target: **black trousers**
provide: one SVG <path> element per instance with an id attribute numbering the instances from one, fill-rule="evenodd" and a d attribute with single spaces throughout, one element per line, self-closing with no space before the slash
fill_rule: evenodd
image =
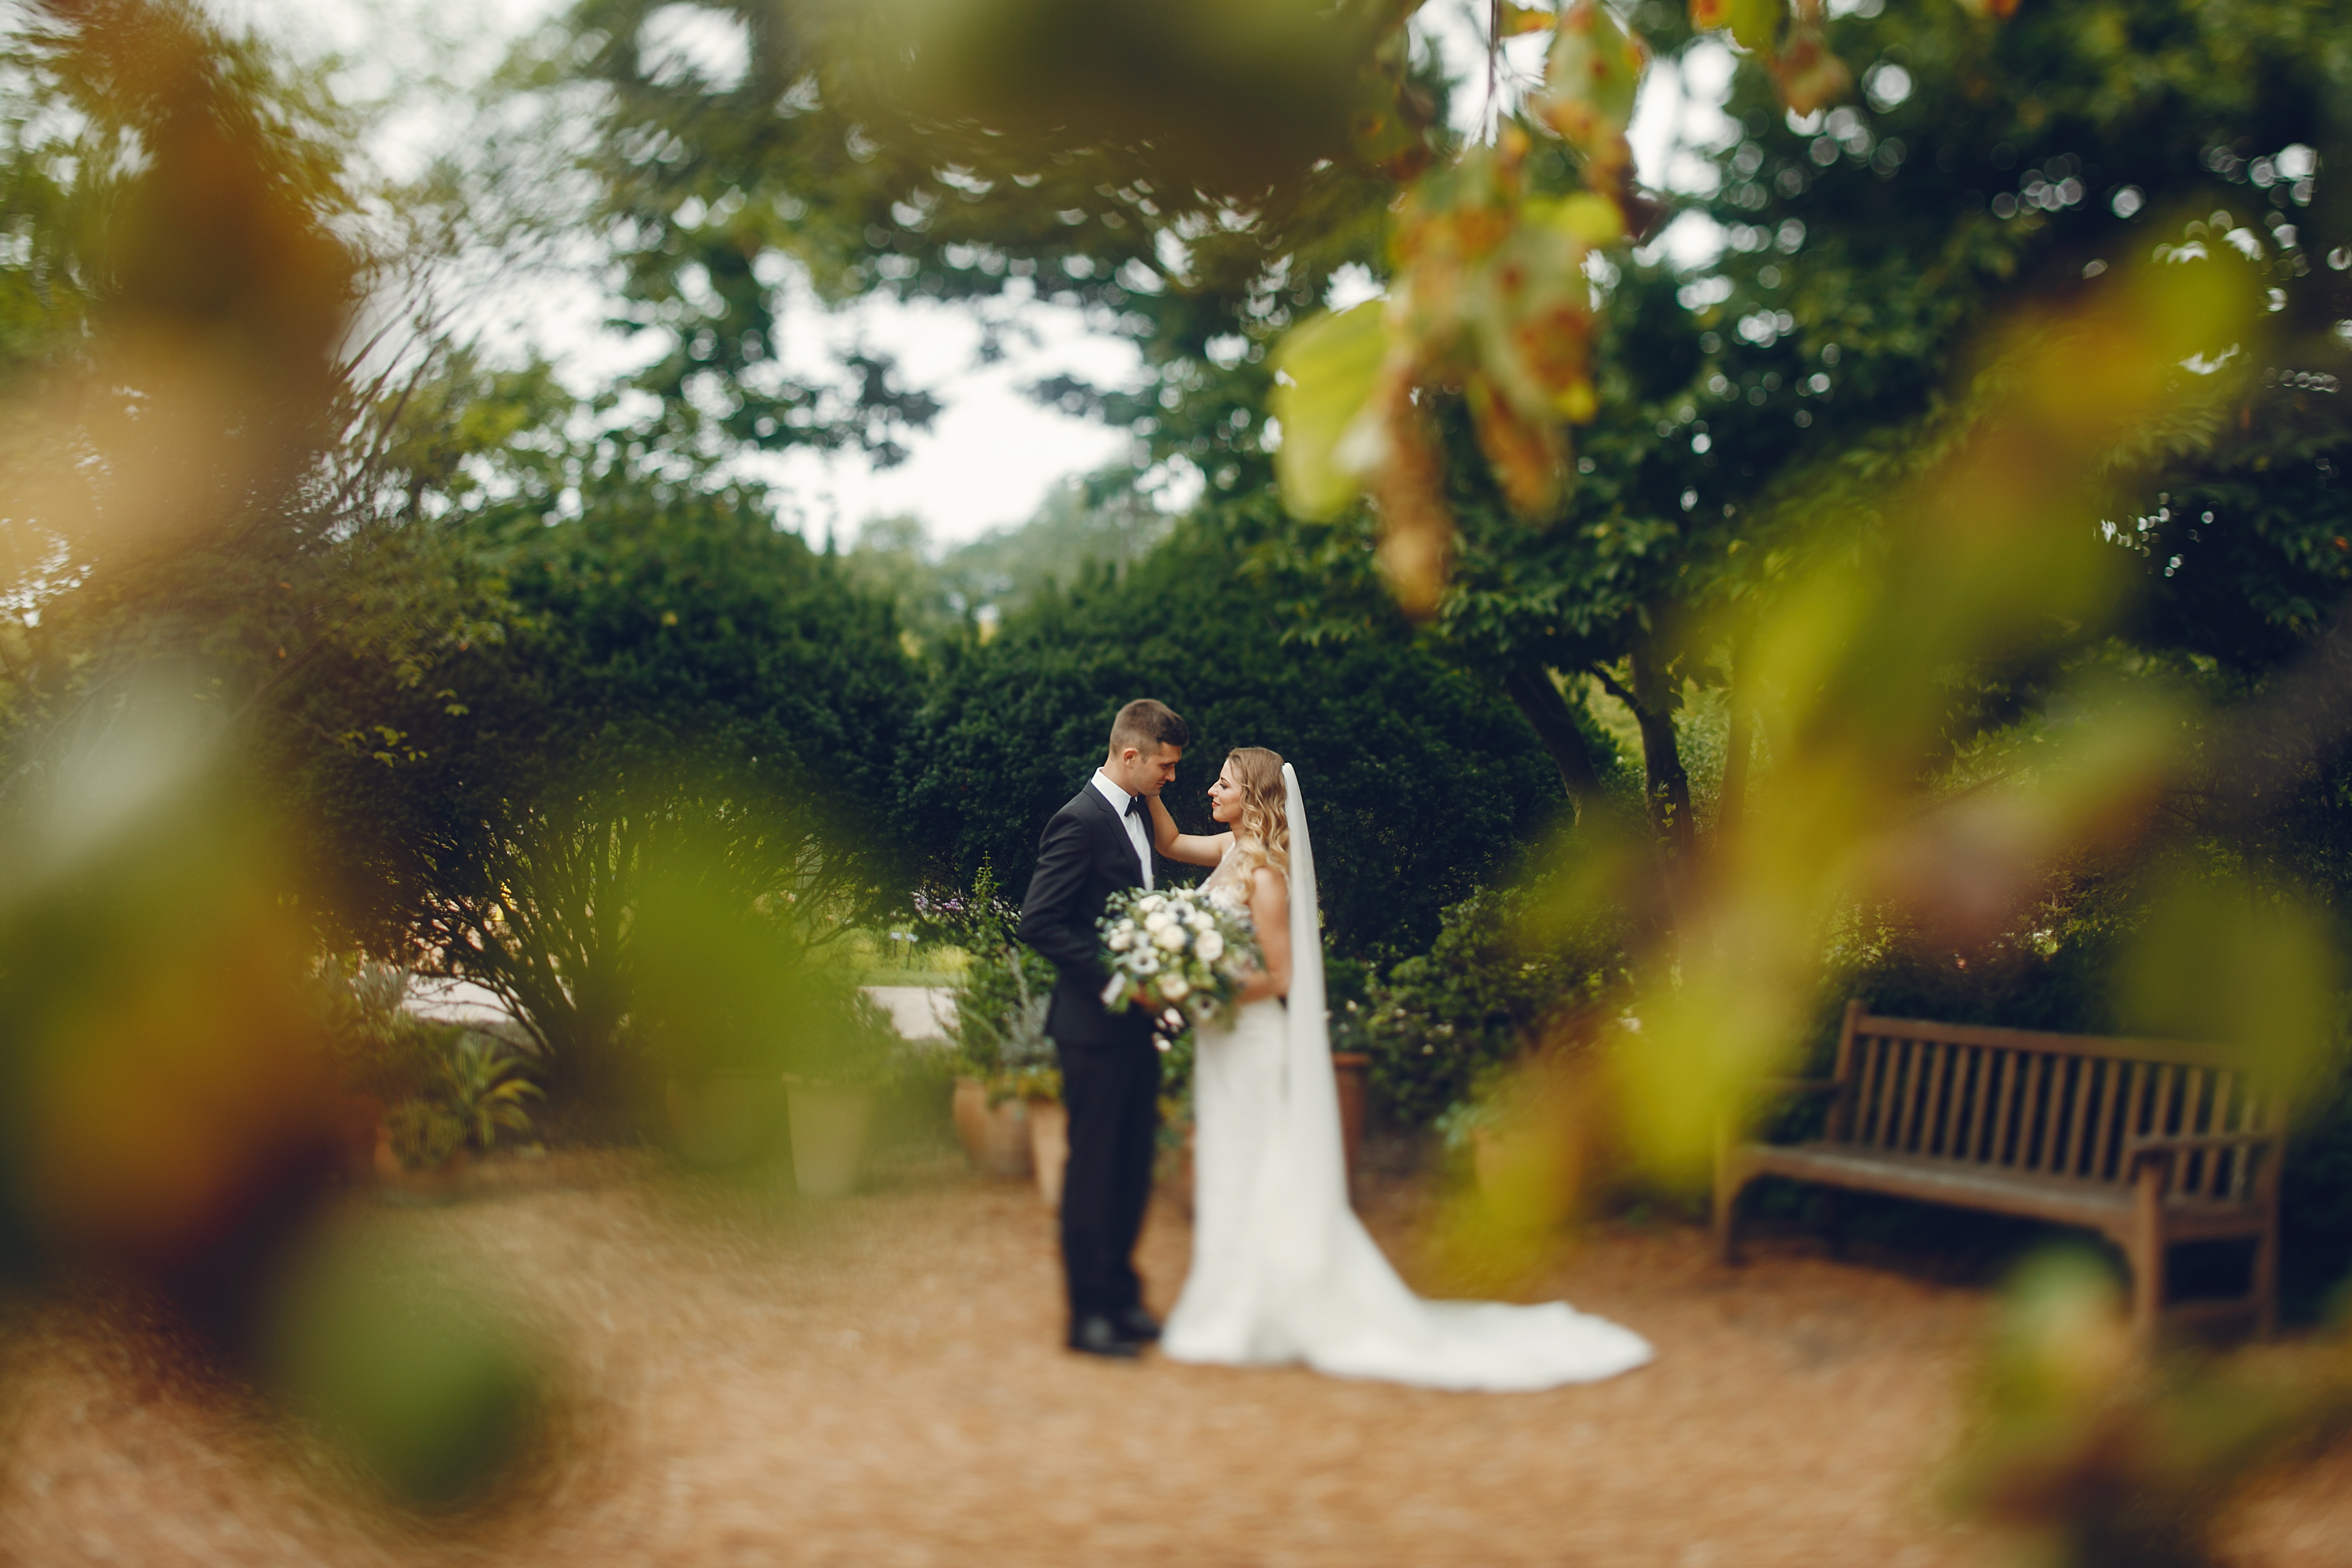
<path id="1" fill-rule="evenodd" d="M 1060 1236 L 1072 1317 L 1117 1312 L 1141 1303 L 1140 1283 L 1132 1258 L 1149 1202 L 1155 1157 L 1160 1062 L 1147 1028 L 1099 1045 L 1057 1045 L 1068 1118 L 1069 1153 L 1060 1208 Z"/>

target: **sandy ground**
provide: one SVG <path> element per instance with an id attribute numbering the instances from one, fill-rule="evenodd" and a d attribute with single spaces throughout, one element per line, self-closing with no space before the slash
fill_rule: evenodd
<path id="1" fill-rule="evenodd" d="M 0 1494 L 0 1551 L 11 1563 L 563 1564 L 1276 1564 L 1974 1565 L 2015 1561 L 1998 1542 L 1945 1518 L 1935 1500 L 1938 1463 L 1960 1425 L 1960 1384 L 1988 1303 L 1983 1294 L 1824 1260 L 1801 1241 L 1764 1242 L 1741 1271 L 1716 1269 L 1689 1229 L 1605 1231 L 1538 1289 L 1636 1326 L 1660 1347 L 1656 1364 L 1609 1384 L 1528 1395 L 1459 1395 L 1330 1380 L 1302 1373 L 1098 1363 L 1061 1352 L 1052 1220 L 1029 1190 L 933 1170 L 830 1206 L 772 1202 L 741 1187 L 653 1176 L 625 1161 L 555 1158 L 439 1208 L 362 1216 L 494 1263 L 565 1358 L 577 1438 L 505 1518 L 438 1533 L 339 1506 L 333 1483 L 247 1401 L 185 1373 L 166 1341 L 125 1313 L 50 1311 L 17 1344 Z M 2352 1563 L 2352 1450 L 2255 1503 L 2239 1537 L 2248 1568 Z M 1164 1203 L 1146 1236 L 1145 1268 L 1162 1307 L 1181 1282 L 1189 1234 Z M 1419 1186 L 1384 1183 L 1367 1204 L 1382 1240 L 1407 1258 L 1426 1207 Z"/>

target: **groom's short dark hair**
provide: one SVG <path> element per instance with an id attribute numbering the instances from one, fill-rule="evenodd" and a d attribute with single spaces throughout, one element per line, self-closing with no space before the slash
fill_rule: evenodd
<path id="1" fill-rule="evenodd" d="M 1129 702 L 1118 710 L 1110 732 L 1109 750 L 1114 755 L 1130 746 L 1146 754 L 1162 746 L 1184 747 L 1190 743 L 1190 731 L 1184 721 L 1168 706 L 1155 700 L 1143 699 Z"/>

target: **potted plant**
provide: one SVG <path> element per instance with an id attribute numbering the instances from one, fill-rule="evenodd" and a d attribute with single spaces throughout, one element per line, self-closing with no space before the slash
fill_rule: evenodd
<path id="1" fill-rule="evenodd" d="M 1048 1061 L 1020 1066 L 1013 1074 L 1013 1090 L 1026 1109 L 1028 1136 L 1034 1173 L 1038 1194 L 1046 1206 L 1058 1209 L 1068 1155 L 1068 1115 L 1061 1096 L 1061 1077 L 1058 1068 L 1051 1062 L 1048 1044 Z"/>
<path id="2" fill-rule="evenodd" d="M 337 1096 L 333 1114 L 348 1180 L 398 1176 L 402 1168 L 395 1150 L 392 1110 L 427 1092 L 436 1082 L 439 1059 L 454 1026 L 421 1020 L 405 1009 L 412 978 L 405 969 L 363 956 L 328 958 L 316 974 L 312 995 L 320 1036 L 328 1047 Z M 438 1141 L 421 1138 L 412 1111 L 400 1132 L 402 1145 L 417 1151 Z"/>
<path id="3" fill-rule="evenodd" d="M 1330 965 L 1328 974 L 1332 1009 L 1327 1014 L 1349 1188 L 1353 1201 L 1367 1121 L 1371 1058 L 1369 1047 L 1370 1012 L 1353 993 L 1361 993 L 1370 982 L 1363 965 L 1339 960 Z"/>
<path id="4" fill-rule="evenodd" d="M 793 1069 L 783 1076 L 795 1186 L 803 1196 L 835 1198 L 854 1190 L 863 1174 L 876 1103 L 902 1070 L 902 1042 L 883 1010 L 863 993 L 845 984 L 810 994 L 789 1053 Z"/>
<path id="5" fill-rule="evenodd" d="M 1046 963 L 1011 936 L 1011 910 L 996 900 L 992 875 L 983 866 L 955 932 L 971 958 L 954 991 L 954 1020 L 947 1026 L 958 1073 L 953 1102 L 954 1126 L 970 1162 L 982 1173 L 1008 1179 L 1037 1179 L 1041 1194 L 1058 1203 L 1060 1167 L 1066 1155 L 1066 1127 L 1054 1049 L 1044 1031 L 1053 976 Z"/>
<path id="6" fill-rule="evenodd" d="M 1517 1063 L 1492 1063 L 1476 1077 L 1473 1093 L 1441 1115 L 1436 1125 L 1450 1153 L 1466 1157 L 1478 1195 L 1489 1205 L 1554 1224 L 1566 1217 L 1574 1204 L 1583 1166 L 1585 1096 L 1579 1094 L 1579 1079 L 1571 1065 L 1538 1057 Z"/>
<path id="7" fill-rule="evenodd" d="M 415 1196 L 446 1197 L 460 1184 L 473 1152 L 487 1153 L 496 1147 L 502 1131 L 527 1137 L 534 1128 L 526 1102 L 541 1096 L 529 1059 L 493 1035 L 475 1030 L 444 1026 L 443 1047 L 434 1080 L 425 1091 L 396 1103 L 384 1116 L 383 1151 L 389 1154 L 398 1189 Z"/>

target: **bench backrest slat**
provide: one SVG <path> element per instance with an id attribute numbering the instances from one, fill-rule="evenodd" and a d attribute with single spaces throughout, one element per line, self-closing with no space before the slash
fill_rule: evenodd
<path id="1" fill-rule="evenodd" d="M 1955 1126 L 1965 1102 L 1974 1047 L 1958 1046 L 1948 1050 L 1949 1066 L 1946 1075 L 1945 1092 L 1939 1102 L 1934 1131 L 1934 1144 L 1931 1152 L 1946 1158 L 1957 1157 L 1958 1152 L 1954 1140 Z"/>
<path id="2" fill-rule="evenodd" d="M 2108 1064 L 2105 1059 L 2080 1058 L 2074 1073 L 2075 1082 L 2073 1110 L 2068 1124 L 2059 1166 L 2060 1173 L 2071 1176 L 2080 1175 L 2086 1153 L 2085 1139 L 2091 1104 L 2099 1093 L 2104 1072 Z"/>
<path id="3" fill-rule="evenodd" d="M 2223 1049 L 2191 1043 L 2079 1037 L 1874 1016 L 1850 1005 L 1838 1044 L 1838 1074 L 1845 1090 L 1832 1103 L 1829 1135 L 1833 1141 L 1903 1153 L 2097 1183 L 2128 1182 L 2125 1153 L 2134 1137 L 2273 1131 L 2284 1100 L 2261 1092 Z M 2185 1151 L 2174 1163 L 2171 1196 L 2221 1202 L 2245 1201 L 2272 1181 L 2268 1159 L 2231 1149 Z"/>
<path id="4" fill-rule="evenodd" d="M 2118 1154 L 2116 1136 L 2127 1083 L 2135 1080 L 2139 1065 L 2116 1060 L 2108 1061 L 2106 1090 L 2083 1173 L 2091 1180 L 2110 1181 Z"/>
<path id="5" fill-rule="evenodd" d="M 1886 1071 L 1886 1038 L 1874 1035 L 1855 1047 L 1855 1056 L 1861 1056 L 1861 1088 L 1851 1096 L 1846 1112 L 1846 1141 L 1870 1145 L 1876 1143 L 1879 1110 L 1879 1081 Z"/>
<path id="6" fill-rule="evenodd" d="M 1985 1158 L 1988 1163 L 1998 1165 L 2011 1163 L 2010 1150 L 2014 1124 L 2011 1114 L 2025 1066 L 2021 1052 L 2003 1049 L 2002 1055 L 2000 1108 L 1995 1117 Z"/>
<path id="7" fill-rule="evenodd" d="M 1914 1152 L 1931 1154 L 1937 1152 L 1935 1142 L 1952 1066 L 1952 1059 L 1958 1048 L 1929 1041 L 1927 1046 L 1927 1061 L 1925 1094 Z"/>
<path id="8" fill-rule="evenodd" d="M 2018 1148 L 2014 1164 L 2026 1171 L 2041 1170 L 2040 1150 L 2054 1058 L 2044 1053 L 2035 1052 L 2026 1056 L 2027 1084 L 2026 1093 L 2018 1128 Z"/>
<path id="9" fill-rule="evenodd" d="M 2000 1053 L 1989 1047 L 1971 1047 L 1974 1058 L 1975 1071 L 1971 1096 L 1971 1108 L 1960 1150 L 1962 1158 L 1972 1162 L 1982 1160 L 1983 1132 L 1991 1099 L 1992 1077 Z"/>

